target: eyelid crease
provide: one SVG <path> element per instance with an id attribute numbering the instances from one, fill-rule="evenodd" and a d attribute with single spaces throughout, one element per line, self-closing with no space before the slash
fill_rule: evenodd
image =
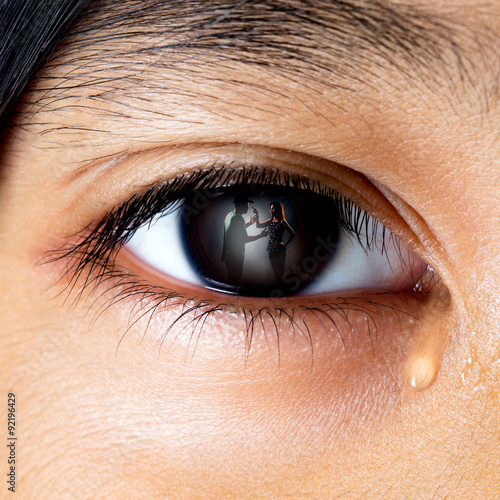
<path id="1" fill-rule="evenodd" d="M 57 226 L 61 228 L 60 236 L 64 238 L 68 234 L 73 234 L 75 230 L 71 215 L 76 212 L 81 220 L 94 221 L 99 218 L 98 211 L 103 215 L 135 194 L 144 192 L 153 185 L 169 181 L 179 174 L 216 166 L 235 169 L 241 166 L 250 166 L 274 168 L 307 177 L 316 182 L 325 184 L 353 201 L 397 236 L 420 257 L 426 259 L 418 237 L 372 181 L 366 178 L 363 174 L 334 162 L 302 153 L 257 145 L 233 143 L 188 143 L 162 146 L 140 151 L 118 153 L 117 157 L 100 160 L 79 169 L 77 174 L 61 184 L 60 190 L 71 203 L 60 211 Z M 73 185 L 73 189 L 68 194 L 68 184 Z"/>

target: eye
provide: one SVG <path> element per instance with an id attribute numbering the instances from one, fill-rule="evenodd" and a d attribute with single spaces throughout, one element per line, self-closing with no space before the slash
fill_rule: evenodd
<path id="1" fill-rule="evenodd" d="M 332 367 L 340 380 L 326 387 L 363 388 L 368 378 L 380 386 L 380 374 L 390 384 L 406 374 L 413 387 L 424 387 L 418 381 L 423 358 L 426 367 L 425 382 L 434 380 L 427 367 L 437 368 L 441 350 L 418 340 L 424 338 L 434 342 L 436 336 L 427 334 L 430 320 L 450 306 L 449 293 L 439 275 L 418 256 L 427 254 L 419 232 L 415 232 L 375 184 L 359 173 L 329 161 L 287 151 L 236 145 L 208 145 L 180 151 L 151 152 L 153 172 L 139 168 L 148 154 L 136 155 L 108 173 L 110 181 L 123 170 L 130 176 L 127 186 L 110 182 L 102 215 L 96 219 L 95 206 L 102 202 L 102 191 L 89 192 L 87 226 L 67 235 L 60 247 L 50 250 L 42 263 L 53 263 L 54 286 L 61 282 L 64 301 L 71 295 L 74 304 L 86 302 L 97 320 L 102 317 L 127 325 L 116 349 L 135 333 L 150 340 L 170 359 L 193 359 L 206 348 L 210 357 L 238 363 L 243 352 L 245 367 L 251 355 L 257 365 L 271 361 L 270 369 L 284 369 L 290 376 L 316 370 L 328 379 Z M 232 250 L 242 251 L 241 272 L 229 274 L 227 258 Z M 238 218 L 245 241 L 231 239 L 230 230 L 233 218 Z M 181 173 L 164 181 L 157 181 L 164 171 L 164 162 Z M 277 267 L 271 260 L 274 249 L 282 243 L 287 247 Z M 408 358 L 408 373 L 400 365 Z"/>
<path id="2" fill-rule="evenodd" d="M 244 347 L 245 357 L 249 356 L 252 345 L 266 346 L 272 357 L 275 353 L 280 367 L 285 345 L 294 350 L 295 341 L 306 343 L 308 360 L 321 364 L 319 356 L 324 355 L 325 367 L 332 362 L 331 347 L 340 356 L 349 355 L 349 373 L 363 378 L 375 344 L 379 340 L 386 346 L 380 353 L 400 353 L 392 361 L 404 359 L 407 342 L 420 327 L 426 314 L 438 307 L 448 307 L 447 290 L 435 272 L 417 256 L 420 241 L 396 210 L 369 179 L 341 166 L 283 152 L 253 157 L 247 166 L 234 166 L 230 159 L 242 150 L 230 147 L 211 168 L 193 168 L 166 181 L 150 184 L 78 232 L 68 237 L 67 243 L 50 252 L 46 262 L 63 263 L 60 277 L 70 295 L 75 290 L 75 302 L 87 297 L 98 318 L 116 304 L 119 312 L 125 311 L 129 325 L 122 339 L 140 323 L 144 325 L 143 339 L 150 330 L 160 350 L 179 347 L 194 356 L 204 336 L 210 348 Z M 227 261 L 233 251 L 240 252 L 240 270 L 236 272 Z M 239 220 L 239 231 L 231 235 L 233 219 Z M 289 363 L 299 362 L 295 355 L 289 352 Z M 282 245 L 276 262 L 272 262 L 277 247 Z M 255 356 L 264 355 L 263 349 L 255 347 Z M 327 167 L 328 176 L 322 175 L 319 167 Z M 196 157 L 196 163 L 205 165 L 209 162 Z M 274 167 L 284 156 L 283 168 Z M 399 235 L 412 245 L 405 245 Z M 273 165 L 264 168 L 256 163 Z M 212 159 L 214 149 L 207 151 Z"/>
<path id="3" fill-rule="evenodd" d="M 362 291 L 408 291 L 416 287 L 427 266 L 411 252 L 385 227 L 340 193 L 313 185 L 305 177 L 287 178 L 287 185 L 276 184 L 276 172 L 261 172 L 255 182 L 201 186 L 159 208 L 157 213 L 134 231 L 124 247 L 140 265 L 146 265 L 153 273 L 189 284 L 231 294 L 266 297 L 303 296 Z M 246 178 L 251 180 L 252 172 L 246 171 Z M 264 184 L 261 179 L 267 176 L 270 182 Z"/>

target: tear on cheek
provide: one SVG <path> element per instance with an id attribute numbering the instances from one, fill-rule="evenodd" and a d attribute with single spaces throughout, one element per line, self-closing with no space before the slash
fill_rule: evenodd
<path id="1" fill-rule="evenodd" d="M 428 314 L 421 323 L 421 326 L 415 332 L 411 339 L 405 367 L 404 378 L 406 388 L 412 391 L 418 392 L 429 388 L 438 377 L 442 357 L 447 345 L 453 326 L 450 317 L 451 301 L 447 290 L 443 286 L 438 301 L 440 313 Z"/>
<path id="2" fill-rule="evenodd" d="M 410 387 L 417 391 L 428 388 L 434 380 L 437 374 L 437 361 L 431 353 L 428 354 L 411 356 L 407 364 L 408 380 Z"/>

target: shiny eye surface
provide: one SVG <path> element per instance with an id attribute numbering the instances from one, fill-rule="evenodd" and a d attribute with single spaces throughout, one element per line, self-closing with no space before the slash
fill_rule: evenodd
<path id="1" fill-rule="evenodd" d="M 350 201 L 339 194 L 330 192 L 323 194 L 302 187 L 246 183 L 195 189 L 165 207 L 149 221 L 137 228 L 124 247 L 139 261 L 146 265 L 155 273 L 174 278 L 186 283 L 222 292 L 245 296 L 278 297 L 328 294 L 340 292 L 389 291 L 397 292 L 413 290 L 426 266 L 387 229 Z"/>

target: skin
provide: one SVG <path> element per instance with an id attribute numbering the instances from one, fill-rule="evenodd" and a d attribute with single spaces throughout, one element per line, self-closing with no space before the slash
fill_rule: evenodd
<path id="1" fill-rule="evenodd" d="M 16 115 L 19 126 L 6 131 L 2 156 L 5 163 L 0 190 L 1 381 L 3 393 L 15 392 L 19 463 L 17 488 L 21 498 L 477 498 L 498 499 L 500 459 L 499 343 L 500 319 L 500 159 L 500 115 L 496 107 L 499 39 L 482 44 L 469 79 L 463 79 L 450 61 L 448 79 L 436 68 L 434 86 L 385 64 L 374 64 L 372 73 L 347 85 L 332 70 L 330 86 L 317 79 L 287 75 L 243 62 L 225 65 L 183 63 L 173 72 L 151 63 L 146 80 L 155 83 L 154 93 L 141 79 L 143 69 L 100 59 L 102 47 L 92 45 L 84 55 L 94 73 L 76 63 L 70 75 L 68 66 L 73 42 L 61 48 L 22 101 L 30 100 L 26 115 Z M 70 236 L 130 197 L 140 187 L 213 162 L 267 165 L 301 173 L 343 190 L 389 228 L 441 277 L 440 291 L 417 309 L 417 321 L 377 318 L 382 335 L 370 344 L 363 317 L 353 317 L 352 329 L 343 325 L 348 347 L 319 321 L 310 322 L 315 364 L 307 340 L 283 327 L 278 364 L 277 343 L 272 337 L 268 347 L 262 330 L 256 333 L 250 352 L 240 317 L 222 314 L 209 321 L 194 353 L 188 330 L 176 329 L 177 341 L 158 351 L 164 328 L 179 314 L 180 306 L 173 306 L 147 323 L 148 316 L 131 325 L 135 301 L 129 298 L 101 312 L 110 292 L 94 295 L 64 292 L 64 281 L 54 282 L 64 268 L 64 262 L 36 265 Z M 463 46 L 500 29 L 500 4 L 468 1 L 412 2 L 413 7 L 447 12 L 466 29 L 456 31 Z M 125 256 L 121 263 L 148 281 L 159 281 Z M 97 75 L 102 79 L 75 92 L 63 89 L 69 81 L 79 85 Z M 138 35 L 139 46 L 157 43 L 160 35 Z M 377 195 L 358 175 L 367 176 L 379 190 Z M 110 87 L 105 78 L 127 77 Z M 173 281 L 171 285 L 189 291 L 189 286 Z M 8 462 L 4 446 L 0 462 Z M 119 38 L 106 47 L 118 48 Z"/>

